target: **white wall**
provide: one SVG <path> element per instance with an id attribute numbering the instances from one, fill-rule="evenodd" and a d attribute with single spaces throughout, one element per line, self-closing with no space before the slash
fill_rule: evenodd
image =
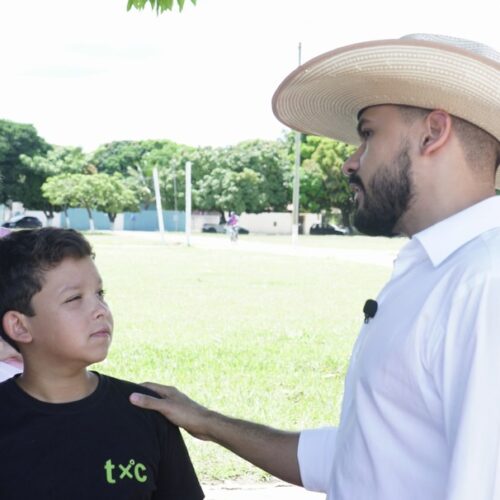
<path id="1" fill-rule="evenodd" d="M 218 224 L 220 219 L 220 214 L 216 214 L 212 213 L 206 214 L 193 213 L 191 219 L 191 227 L 193 232 L 201 232 L 203 224 L 205 223 Z"/>

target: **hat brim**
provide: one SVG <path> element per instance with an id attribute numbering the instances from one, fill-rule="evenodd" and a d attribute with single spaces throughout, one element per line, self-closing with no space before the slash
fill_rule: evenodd
<path id="1" fill-rule="evenodd" d="M 318 56 L 296 69 L 280 84 L 273 97 L 272 105 L 275 116 L 283 123 L 293 129 L 304 133 L 332 138 L 354 145 L 360 144 L 357 132 L 357 117 L 360 111 L 370 106 L 385 104 L 397 104 L 432 109 L 442 109 L 483 129 L 500 141 L 500 63 L 454 46 L 421 40 L 399 39 L 368 42 L 340 48 Z M 500 189 L 500 171 L 496 179 L 496 186 Z"/>

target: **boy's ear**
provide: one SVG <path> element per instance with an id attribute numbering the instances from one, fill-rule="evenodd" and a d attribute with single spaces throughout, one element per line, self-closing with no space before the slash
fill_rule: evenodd
<path id="1" fill-rule="evenodd" d="M 4 315 L 2 319 L 2 324 L 4 331 L 11 339 L 17 343 L 26 344 L 32 342 L 32 337 L 30 332 L 26 325 L 25 319 L 25 315 L 17 311 L 7 311 Z"/>

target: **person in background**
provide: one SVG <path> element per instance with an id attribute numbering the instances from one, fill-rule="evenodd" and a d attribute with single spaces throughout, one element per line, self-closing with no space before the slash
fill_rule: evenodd
<path id="1" fill-rule="evenodd" d="M 0 382 L 9 378 L 21 372 L 23 368 L 23 362 L 21 354 L 0 337 Z M 0 227 L 0 238 L 9 234 L 10 230 Z"/>
<path id="2" fill-rule="evenodd" d="M 231 241 L 235 241 L 237 239 L 238 235 L 239 228 L 238 227 L 239 222 L 239 218 L 235 212 L 231 211 L 227 222 L 227 226 L 229 235 L 230 235 Z"/>
<path id="3" fill-rule="evenodd" d="M 21 354 L 4 340 L 0 338 L 0 382 L 1 382 L 17 374 L 22 372 L 23 368 L 23 360 Z"/>

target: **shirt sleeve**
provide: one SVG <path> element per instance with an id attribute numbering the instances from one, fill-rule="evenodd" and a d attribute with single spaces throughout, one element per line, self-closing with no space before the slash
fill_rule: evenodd
<path id="1" fill-rule="evenodd" d="M 441 398 L 446 442 L 450 458 L 450 465 L 446 500 L 488 500 L 500 497 L 500 275 L 478 276 L 475 282 L 454 292 L 454 298 L 445 324 L 441 326 L 440 338 L 432 364 L 432 371 L 438 392 Z"/>
<path id="2" fill-rule="evenodd" d="M 166 431 L 162 456 L 158 472 L 157 489 L 152 498 L 155 500 L 200 500 L 204 498 L 204 494 L 200 485 L 179 428 L 175 426 L 161 417 L 166 427 Z"/>
<path id="3" fill-rule="evenodd" d="M 337 433 L 337 428 L 333 427 L 322 428 L 306 430 L 302 431 L 299 438 L 298 453 L 298 459 L 301 478 L 303 484 L 306 489 L 312 491 L 327 493 L 331 477 Z"/>

